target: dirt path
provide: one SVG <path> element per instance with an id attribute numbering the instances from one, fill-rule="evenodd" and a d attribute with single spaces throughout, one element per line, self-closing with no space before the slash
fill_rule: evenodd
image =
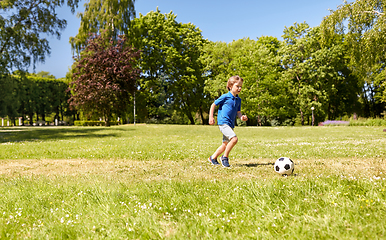
<path id="1" fill-rule="evenodd" d="M 220 166 L 213 166 L 208 162 L 204 160 L 190 161 L 183 160 L 177 161 L 156 160 L 142 161 L 122 159 L 118 160 L 109 160 L 69 159 L 55 160 L 50 159 L 34 160 L 0 160 L 0 176 L 7 177 L 12 177 L 36 175 L 49 177 L 62 176 L 95 175 L 101 175 L 115 177 L 127 177 L 131 179 L 138 180 L 203 179 L 248 179 L 274 177 L 278 176 L 273 172 L 273 162 L 269 160 L 233 161 L 230 169 L 224 168 Z M 359 159 L 295 160 L 295 174 L 298 176 L 315 176 L 332 174 L 336 175 L 378 177 L 386 177 L 386 159 L 378 158 L 380 159 Z"/>

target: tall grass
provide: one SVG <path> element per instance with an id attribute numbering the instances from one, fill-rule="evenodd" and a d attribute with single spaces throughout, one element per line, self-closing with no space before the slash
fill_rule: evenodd
<path id="1" fill-rule="evenodd" d="M 0 238 L 9 239 L 230 239 L 384 239 L 386 234 L 384 226 L 386 206 L 385 185 L 385 134 L 380 127 L 323 127 L 235 128 L 240 140 L 234 149 L 230 158 L 231 168 L 227 169 L 210 165 L 206 158 L 221 144 L 221 135 L 216 127 L 200 126 L 137 125 L 106 128 L 102 127 L 18 128 L 0 130 L 0 210 Z M 273 163 L 280 156 L 290 156 L 295 162 L 295 176 L 281 177 L 273 172 Z"/>

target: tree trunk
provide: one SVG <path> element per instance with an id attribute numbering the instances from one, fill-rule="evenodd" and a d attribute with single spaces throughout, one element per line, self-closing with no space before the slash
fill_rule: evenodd
<path id="1" fill-rule="evenodd" d="M 59 106 L 61 118 L 61 121 L 64 121 L 63 114 L 64 116 L 63 111 L 63 107 L 61 106 Z M 59 114 L 59 113 L 58 112 L 58 114 Z M 58 115 L 58 117 L 59 117 L 59 116 Z"/>
<path id="2" fill-rule="evenodd" d="M 55 117 L 53 118 L 60 120 L 59 117 L 59 106 L 57 106 L 55 110 Z"/>
<path id="3" fill-rule="evenodd" d="M 301 119 L 301 125 L 304 126 L 304 115 L 302 109 L 300 109 Z"/>
<path id="4" fill-rule="evenodd" d="M 328 120 L 331 120 L 331 105 L 329 102 L 328 109 Z"/>
<path id="5" fill-rule="evenodd" d="M 30 126 L 33 126 L 33 113 L 28 113 L 29 117 L 30 117 L 29 122 Z"/>
<path id="6" fill-rule="evenodd" d="M 25 114 L 24 109 L 24 105 L 23 101 L 21 107 L 22 111 L 21 109 L 22 121 L 22 126 L 24 126 Z"/>
<path id="7" fill-rule="evenodd" d="M 106 114 L 104 117 L 105 121 L 105 125 L 106 127 L 110 127 L 109 114 Z"/>
<path id="8" fill-rule="evenodd" d="M 208 121 L 204 119 L 202 107 L 201 105 L 199 108 L 202 124 L 203 125 L 208 125 Z"/>
<path id="9" fill-rule="evenodd" d="M 194 119 L 190 111 L 186 111 L 187 116 L 190 121 L 190 124 L 194 125 L 195 124 Z"/>

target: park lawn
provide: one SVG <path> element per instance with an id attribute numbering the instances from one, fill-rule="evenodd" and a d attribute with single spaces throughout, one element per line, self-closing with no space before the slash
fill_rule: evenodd
<path id="1" fill-rule="evenodd" d="M 385 182 L 386 174 L 385 134 L 380 127 L 236 127 L 239 140 L 230 157 L 231 169 L 209 165 L 207 158 L 220 145 L 222 136 L 216 126 L 145 125 L 139 124 L 109 127 L 62 127 L 0 128 L 0 229 L 0 238 L 59 239 L 198 239 L 379 239 L 386 238 L 384 223 L 386 209 Z M 282 177 L 273 172 L 273 163 L 281 156 L 289 156 L 295 163 L 295 176 Z"/>

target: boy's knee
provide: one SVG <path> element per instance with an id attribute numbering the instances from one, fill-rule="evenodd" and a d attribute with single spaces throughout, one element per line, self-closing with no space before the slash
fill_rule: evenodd
<path id="1" fill-rule="evenodd" d="M 237 136 L 233 137 L 231 140 L 235 145 L 238 141 L 238 140 Z"/>

